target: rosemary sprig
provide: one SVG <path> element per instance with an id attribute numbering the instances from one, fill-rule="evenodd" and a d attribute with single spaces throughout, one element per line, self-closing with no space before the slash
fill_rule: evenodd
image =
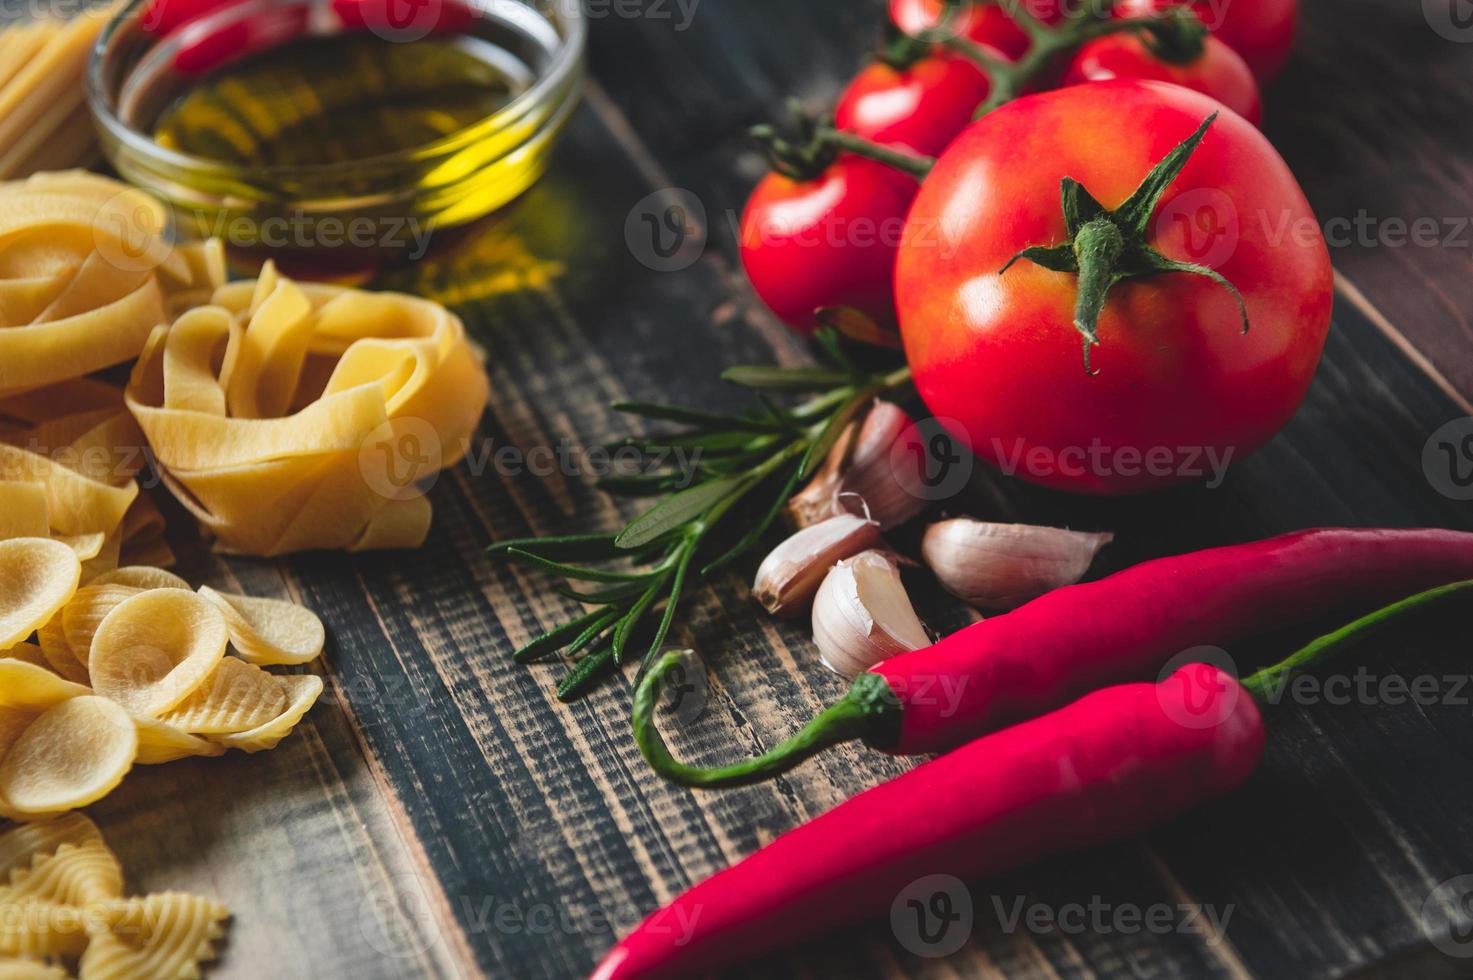
<path id="1" fill-rule="evenodd" d="M 849 421 L 862 413 L 877 396 L 908 386 L 911 373 L 904 367 L 872 371 L 856 366 L 832 331 L 822 331 L 818 344 L 831 363 L 819 368 L 737 367 L 724 372 L 723 379 L 753 390 L 758 405 L 751 413 L 730 415 L 669 405 L 626 402 L 613 407 L 643 418 L 681 426 L 674 432 L 620 442 L 642 454 L 646 472 L 601 479 L 600 488 L 612 494 L 659 499 L 615 534 L 515 539 L 492 544 L 489 554 L 519 561 L 577 583 L 593 583 L 593 587 L 564 587 L 561 593 L 591 608 L 526 644 L 512 656 L 520 663 L 542 662 L 561 652 L 572 659 L 572 668 L 557 685 L 557 697 L 568 702 L 588 692 L 630 660 L 631 651 L 638 649 L 639 678 L 652 663 L 674 625 L 681 599 L 694 579 L 710 576 L 754 548 L 776 520 L 800 481 L 812 475 Z M 734 543 L 723 532 L 738 511 L 754 516 Z M 791 407 L 781 406 L 771 395 L 780 392 L 808 392 L 809 399 Z"/>

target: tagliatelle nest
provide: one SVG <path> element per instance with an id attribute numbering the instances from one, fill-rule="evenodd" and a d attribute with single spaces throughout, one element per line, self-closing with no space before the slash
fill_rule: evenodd
<path id="1" fill-rule="evenodd" d="M 229 595 L 205 588 L 193 593 L 183 579 L 157 568 L 125 567 L 101 575 L 79 589 L 83 563 L 69 544 L 45 538 L 0 539 L 0 815 L 19 820 L 40 819 L 91 804 L 116 788 L 134 764 L 159 764 L 191 756 L 218 756 L 230 748 L 253 752 L 273 748 L 294 729 L 324 690 L 319 676 L 271 674 L 263 665 L 308 663 L 321 653 L 325 637 L 320 621 L 306 609 L 278 600 Z"/>
<path id="2" fill-rule="evenodd" d="M 226 551 L 271 556 L 308 549 L 360 550 L 418 546 L 428 532 L 432 509 L 416 483 L 461 459 L 489 396 L 488 381 L 459 319 L 440 305 L 411 296 L 296 283 L 278 275 L 269 262 L 258 280 L 228 284 L 215 290 L 209 306 L 194 308 L 151 334 L 127 387 L 127 404 L 144 431 L 166 484 Z"/>
<path id="3" fill-rule="evenodd" d="M 75 962 L 80 980 L 174 980 L 199 977 L 201 963 L 215 958 L 214 944 L 222 938 L 229 911 L 220 903 L 196 896 L 173 892 L 126 898 L 122 868 L 94 823 L 81 815 L 72 814 L 50 822 L 25 825 L 0 833 L 0 980 L 58 980 L 68 974 L 56 961 Z"/>

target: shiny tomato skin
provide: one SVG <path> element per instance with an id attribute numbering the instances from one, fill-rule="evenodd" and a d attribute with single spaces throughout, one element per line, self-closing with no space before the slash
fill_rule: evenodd
<path id="1" fill-rule="evenodd" d="M 986 99 L 990 86 L 988 78 L 975 64 L 955 55 L 933 54 L 900 71 L 878 60 L 862 70 L 844 90 L 834 110 L 835 127 L 880 143 L 903 148 L 928 156 L 938 155 L 972 120 L 978 106 Z"/>
<path id="2" fill-rule="evenodd" d="M 1262 104 L 1258 85 L 1250 69 L 1241 56 L 1215 37 L 1206 36 L 1202 55 L 1190 64 L 1178 64 L 1165 61 L 1153 53 L 1141 37 L 1130 35 L 1115 35 L 1098 39 L 1081 47 L 1064 72 L 1063 84 L 1068 85 L 1119 78 L 1170 82 L 1210 96 L 1257 126 L 1261 121 Z"/>
<path id="3" fill-rule="evenodd" d="M 951 25 L 955 33 L 1002 52 L 1009 58 L 1016 58 L 1028 49 L 1028 37 L 996 3 L 977 3 L 955 14 Z M 912 36 L 933 27 L 940 21 L 944 0 L 890 0 L 889 9 L 892 22 L 904 32 Z M 1029 9 L 1050 21 L 1058 19 L 1056 0 L 1034 0 Z"/>
<path id="4" fill-rule="evenodd" d="M 1212 33 L 1243 57 L 1261 83 L 1266 83 L 1278 74 L 1290 56 L 1298 26 L 1300 0 L 1190 0 L 1189 5 Z M 1146 16 L 1181 4 L 1183 0 L 1118 0 L 1113 10 L 1117 17 Z"/>
<path id="5" fill-rule="evenodd" d="M 748 199 L 739 223 L 741 261 L 758 296 L 785 322 L 805 335 L 817 328 L 815 309 L 849 305 L 883 324 L 894 325 L 893 283 L 894 257 L 903 231 L 905 216 L 919 186 L 915 178 L 875 161 L 846 154 L 839 157 L 814 179 L 803 182 L 773 171 L 760 181 Z"/>
<path id="6" fill-rule="evenodd" d="M 1107 494 L 1143 491 L 1211 474 L 1211 460 L 1235 460 L 1269 440 L 1291 418 L 1309 385 L 1327 336 L 1334 285 L 1328 253 L 1313 212 L 1287 166 L 1259 131 L 1239 116 L 1223 113 L 1162 198 L 1146 239 L 1170 259 L 1209 264 L 1235 285 L 1245 298 L 1252 329 L 1245 334 L 1231 293 L 1204 277 L 1173 272 L 1126 281 L 1110 290 L 1098 327 L 1092 375 L 1083 370 L 1081 336 L 1072 324 L 1078 277 L 1021 260 L 1001 276 L 998 271 L 1022 248 L 1066 240 L 1058 182 L 1067 175 L 1079 181 L 1108 209 L 1119 207 L 1150 169 L 1220 106 L 1202 94 L 1157 82 L 1108 81 L 1024 97 L 985 116 L 960 136 L 936 164 L 913 206 L 897 261 L 896 301 L 906 354 L 924 403 L 978 456 L 1023 479 L 1073 492 Z M 1148 452 L 1158 461 L 1148 471 L 1141 466 Z"/>

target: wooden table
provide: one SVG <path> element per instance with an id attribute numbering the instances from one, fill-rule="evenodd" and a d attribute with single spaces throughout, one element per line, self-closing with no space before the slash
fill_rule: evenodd
<path id="1" fill-rule="evenodd" d="M 630 740 L 626 684 L 564 707 L 549 692 L 562 667 L 517 668 L 506 655 L 571 610 L 543 577 L 483 560 L 482 548 L 507 535 L 614 528 L 624 514 L 574 468 L 542 477 L 484 466 L 445 473 L 434 489 L 435 531 L 416 553 L 267 562 L 200 560 L 186 571 L 240 591 L 288 596 L 317 609 L 328 623 L 327 696 L 300 731 L 273 753 L 190 761 L 140 772 L 93 812 L 122 854 L 137 888 L 188 888 L 225 899 L 238 914 L 217 977 L 577 977 L 640 916 L 694 882 L 907 765 L 860 750 L 839 750 L 771 785 L 701 795 L 666 786 L 651 775 Z M 592 22 L 591 87 L 550 175 L 512 211 L 391 284 L 430 291 L 457 305 L 488 350 L 495 395 L 482 432 L 496 447 L 584 447 L 628 431 L 607 403 L 627 395 L 729 407 L 741 397 L 713 380 L 731 362 L 801 363 L 805 351 L 756 304 L 734 259 L 732 215 L 764 165 L 742 134 L 746 125 L 775 116 L 790 93 L 822 105 L 854 68 L 880 20 L 879 4 L 827 0 L 700 3 L 685 30 L 676 5 Z M 941 960 L 906 951 L 883 920 L 751 969 L 750 976 L 948 977 L 1461 975 L 1473 961 L 1444 954 L 1424 936 L 1423 907 L 1439 884 L 1473 871 L 1473 689 L 1445 682 L 1439 704 L 1286 705 L 1270 709 L 1271 744 L 1262 769 L 1241 792 L 1148 836 L 969 885 L 976 923 L 961 952 Z M 1341 282 L 1334 329 L 1313 390 L 1288 430 L 1215 489 L 1189 488 L 1140 500 L 1074 501 L 978 473 L 971 506 L 986 517 L 1115 529 L 1102 571 L 1152 556 L 1320 524 L 1473 527 L 1473 506 L 1438 493 L 1422 466 L 1423 446 L 1438 426 L 1473 414 L 1473 230 L 1432 248 L 1363 240 L 1334 249 Z M 1298 57 L 1270 95 L 1268 130 L 1303 181 L 1321 218 L 1436 219 L 1448 229 L 1473 212 L 1473 47 L 1432 30 L 1420 4 L 1394 0 L 1308 0 Z M 773 625 L 745 603 L 745 568 L 696 591 L 682 636 L 716 666 L 704 712 L 670 736 L 677 754 L 709 763 L 759 751 L 843 689 L 817 662 L 804 630 Z M 650 192 L 682 187 L 704 204 L 709 243 L 691 267 L 662 273 L 634 260 L 624 234 L 626 215 Z M 1352 661 L 1377 675 L 1466 675 L 1470 648 L 1466 609 L 1373 643 Z M 1051 930 L 1008 925 L 1013 910 L 1038 907 L 1067 919 Z M 1111 916 L 1161 906 L 1169 927 L 1147 931 Z M 1189 905 L 1229 918 L 1220 936 Z M 1106 929 L 1073 927 L 1103 908 Z"/>

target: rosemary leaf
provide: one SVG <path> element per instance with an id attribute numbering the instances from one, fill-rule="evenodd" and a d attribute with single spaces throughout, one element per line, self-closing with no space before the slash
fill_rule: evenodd
<path id="1" fill-rule="evenodd" d="M 742 432 L 755 433 L 776 431 L 778 427 L 771 422 L 749 416 L 729 415 L 685 407 L 638 402 L 616 402 L 611 406 L 616 410 L 653 420 L 674 422 L 711 432 Z"/>
<path id="2" fill-rule="evenodd" d="M 615 538 L 616 546 L 627 549 L 636 548 L 656 540 L 702 516 L 713 506 L 738 489 L 742 481 L 735 477 L 725 477 L 696 485 L 665 498 L 629 523 Z"/>
<path id="3" fill-rule="evenodd" d="M 523 552 L 551 560 L 593 560 L 618 557 L 620 552 L 614 543 L 614 536 L 606 533 L 555 537 L 511 539 L 491 544 L 487 549 L 488 555 L 505 557 L 514 550 Z"/>
<path id="4" fill-rule="evenodd" d="M 521 663 L 531 662 L 558 651 L 596 620 L 605 614 L 605 610 L 594 610 L 567 622 L 535 638 L 513 653 L 513 659 Z"/>
<path id="5" fill-rule="evenodd" d="M 519 560 L 574 580 L 610 583 L 640 581 L 647 579 L 650 575 L 649 571 L 633 572 L 620 572 L 582 567 L 551 560 L 517 548 L 511 548 L 506 551 L 507 557 Z"/>
<path id="6" fill-rule="evenodd" d="M 732 367 L 722 373 L 723 380 L 748 388 L 793 391 L 822 391 L 843 385 L 850 380 L 846 372 L 820 368 L 785 368 L 752 365 Z"/>
<path id="7" fill-rule="evenodd" d="M 565 702 L 574 700 L 581 696 L 606 675 L 612 672 L 615 667 L 612 647 L 603 647 L 579 660 L 571 672 L 564 677 L 557 687 L 556 692 L 559 699 Z"/>

